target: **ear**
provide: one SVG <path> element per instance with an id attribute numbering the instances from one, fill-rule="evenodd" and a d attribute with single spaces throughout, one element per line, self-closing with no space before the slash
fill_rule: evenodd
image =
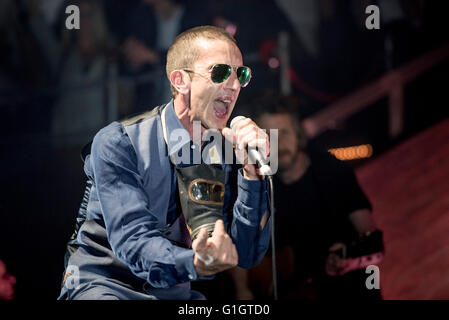
<path id="1" fill-rule="evenodd" d="M 191 80 L 189 74 L 183 70 L 175 70 L 171 72 L 170 77 L 170 82 L 171 84 L 178 92 L 179 93 L 184 95 L 189 93 L 190 92 Z"/>

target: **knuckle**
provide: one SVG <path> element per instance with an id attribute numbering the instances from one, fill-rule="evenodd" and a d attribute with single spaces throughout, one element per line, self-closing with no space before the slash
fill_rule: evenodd
<path id="1" fill-rule="evenodd" d="M 246 117 L 246 118 L 243 122 L 242 120 L 242 125 L 247 125 L 253 123 L 253 121 L 250 117 Z"/>

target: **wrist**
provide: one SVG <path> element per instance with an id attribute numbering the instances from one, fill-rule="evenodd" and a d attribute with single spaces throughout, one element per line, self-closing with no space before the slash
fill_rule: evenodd
<path id="1" fill-rule="evenodd" d="M 194 257 L 193 262 L 196 272 L 199 277 L 203 277 L 208 276 L 215 274 L 215 272 L 211 271 L 208 267 L 202 260 L 198 258 L 197 254 L 195 254 Z"/>
<path id="2" fill-rule="evenodd" d="M 245 179 L 252 180 L 260 180 L 261 178 L 260 176 L 255 173 L 252 173 L 253 170 L 249 170 L 246 165 L 245 167 L 244 165 L 243 170 L 243 175 Z"/>

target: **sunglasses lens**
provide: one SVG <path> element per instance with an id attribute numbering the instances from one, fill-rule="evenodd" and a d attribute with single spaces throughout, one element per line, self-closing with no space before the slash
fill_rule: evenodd
<path id="1" fill-rule="evenodd" d="M 237 70 L 237 76 L 240 83 L 242 87 L 246 87 L 248 84 L 251 78 L 251 72 L 250 68 L 246 67 L 239 67 Z"/>
<path id="2" fill-rule="evenodd" d="M 224 64 L 218 64 L 213 67 L 211 74 L 211 78 L 214 83 L 220 83 L 224 81 L 228 78 L 232 71 L 232 67 L 228 65 Z"/>

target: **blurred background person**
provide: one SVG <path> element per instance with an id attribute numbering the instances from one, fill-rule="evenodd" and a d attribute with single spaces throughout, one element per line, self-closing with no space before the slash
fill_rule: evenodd
<path id="1" fill-rule="evenodd" d="M 51 129 L 56 146 L 61 147 L 80 146 L 90 139 L 90 137 L 108 121 L 117 117 L 117 108 L 114 100 L 109 97 L 111 86 L 115 86 L 116 76 L 116 66 L 111 57 L 112 45 L 107 26 L 100 2 L 93 0 L 81 0 L 73 1 L 69 3 L 79 7 L 80 13 L 80 30 L 68 30 L 64 22 L 60 27 L 60 35 L 55 33 L 44 17 L 40 4 L 40 0 L 29 0 L 28 5 L 30 17 L 30 28 L 39 44 L 46 66 L 51 78 L 50 83 L 55 84 L 58 91 L 52 111 L 51 122 Z"/>
<path id="2" fill-rule="evenodd" d="M 6 134 L 17 134 L 33 132 L 37 130 L 48 129 L 50 121 L 49 116 L 51 101 L 48 97 L 35 93 L 42 90 L 48 79 L 45 67 L 41 63 L 42 58 L 38 45 L 24 20 L 26 16 L 26 7 L 21 6 L 20 2 L 12 0 L 0 1 L 0 106 L 3 118 L 8 119 L 2 126 L 2 132 Z M 18 114 L 23 113 L 24 105 L 29 117 L 25 118 Z"/>
<path id="3" fill-rule="evenodd" d="M 383 247 L 382 234 L 377 228 L 373 218 L 371 204 L 360 187 L 351 167 L 337 159 L 328 152 L 322 152 L 308 143 L 300 124 L 296 111 L 298 107 L 298 100 L 293 97 L 283 97 L 273 92 L 269 92 L 245 104 L 249 114 L 263 129 L 278 129 L 278 171 L 275 177 L 275 201 L 276 215 L 275 224 L 276 256 L 278 276 L 279 299 L 381 299 L 380 290 L 368 290 L 365 283 L 367 278 L 365 271 L 366 265 L 379 263 L 383 256 Z M 270 299 L 272 295 L 271 257 L 268 253 L 263 262 L 251 270 L 233 269 L 232 275 L 236 290 L 236 298 Z M 247 287 L 242 285 L 247 278 Z"/>

